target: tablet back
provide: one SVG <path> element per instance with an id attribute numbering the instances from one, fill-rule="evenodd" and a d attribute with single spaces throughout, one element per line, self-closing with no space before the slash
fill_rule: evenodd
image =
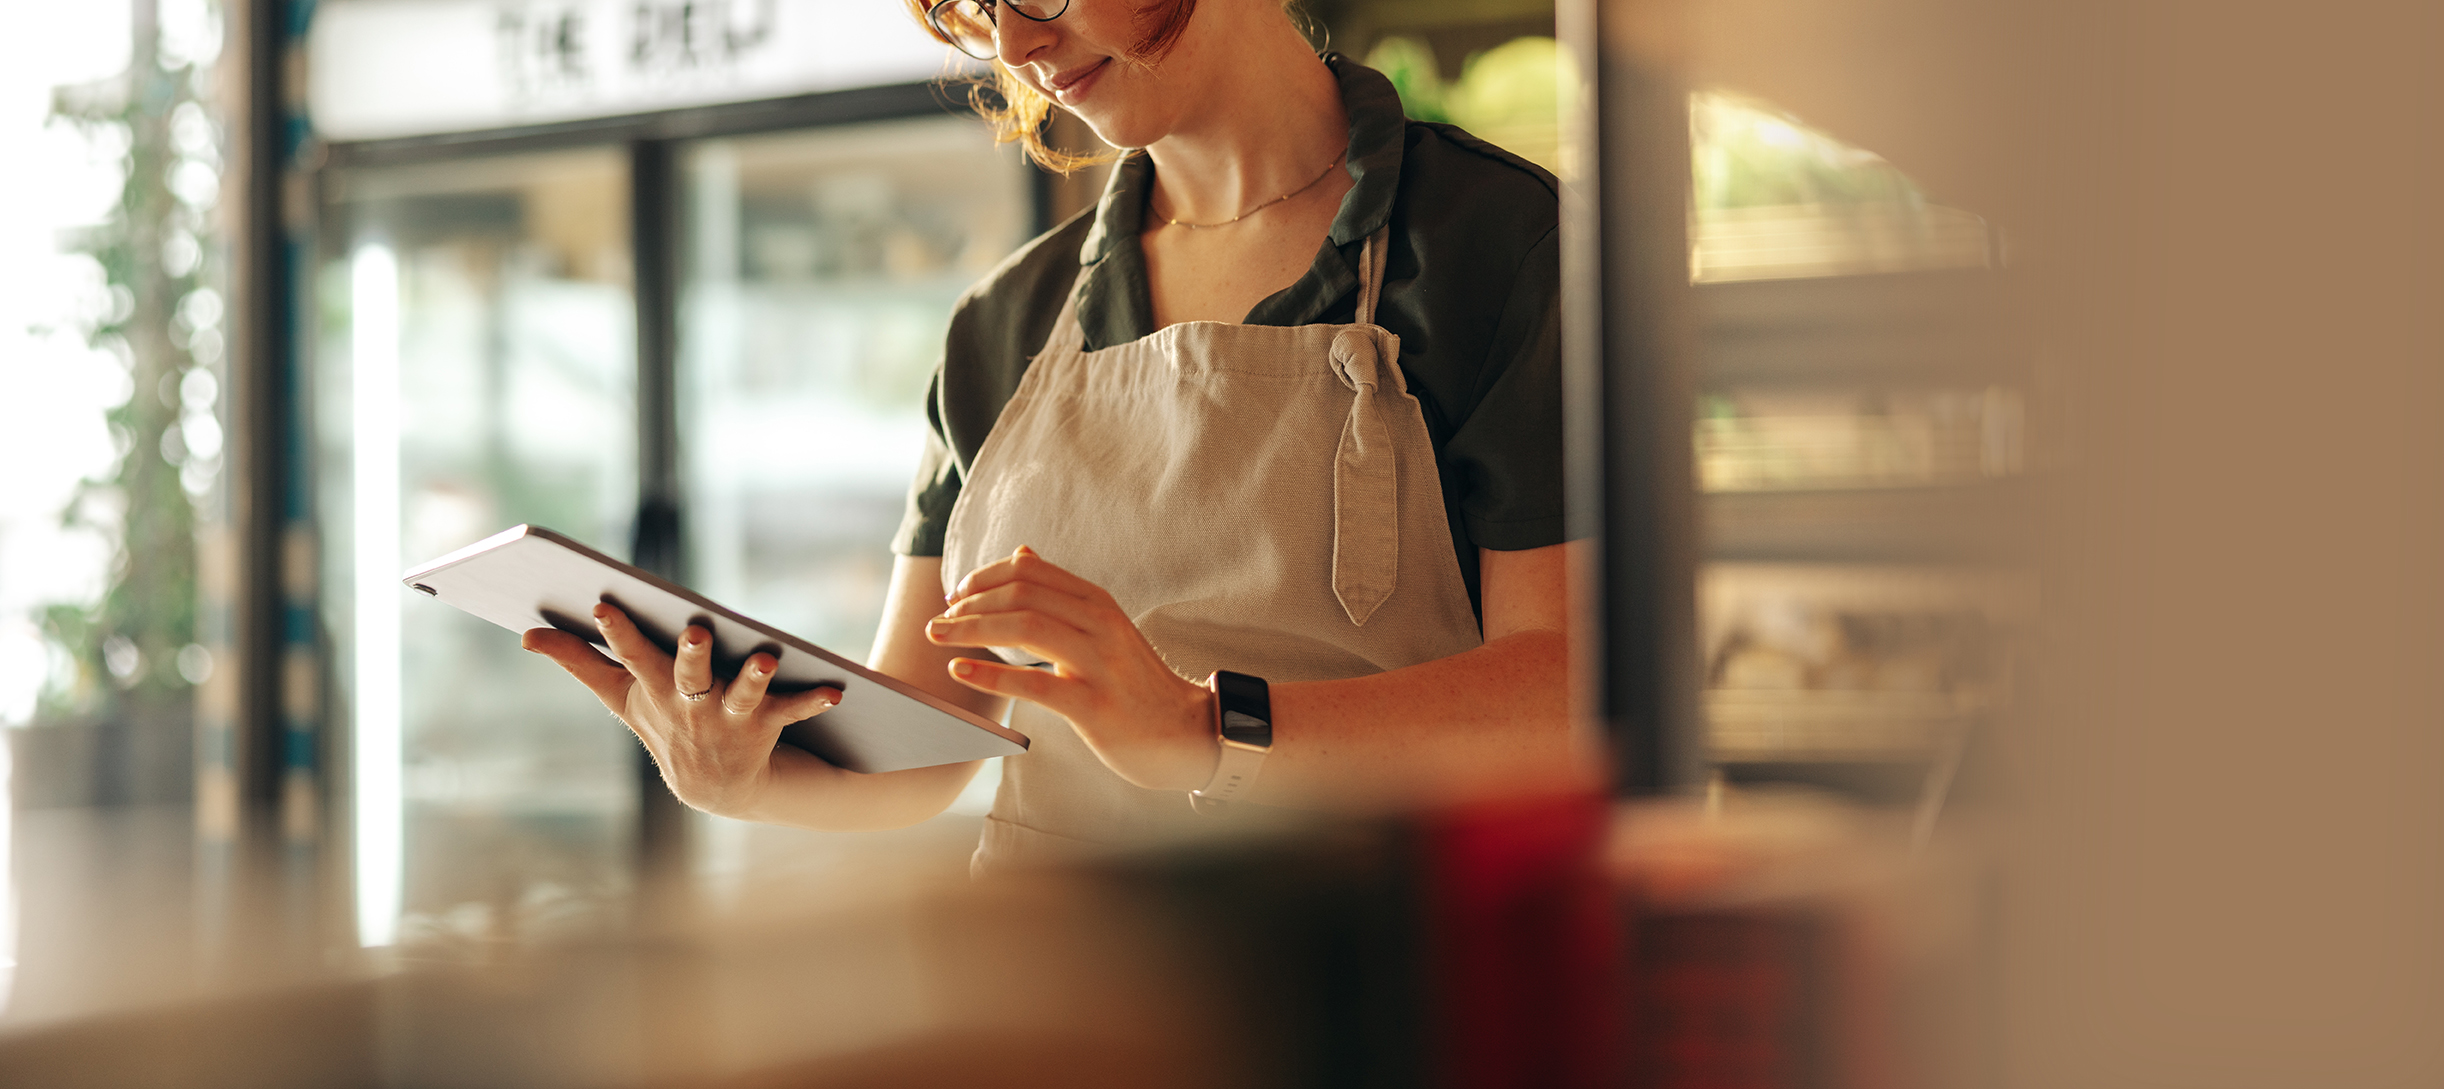
<path id="1" fill-rule="evenodd" d="M 624 610 L 644 634 L 668 653 L 690 622 L 708 628 L 713 636 L 715 675 L 733 677 L 746 657 L 759 650 L 774 653 L 779 662 L 774 691 L 800 691 L 820 685 L 836 686 L 844 695 L 834 709 L 785 728 L 780 738 L 850 771 L 873 773 L 1017 754 L 1027 750 L 1026 736 L 714 603 L 684 588 L 605 556 L 543 527 L 520 525 L 408 572 L 402 580 L 416 590 L 511 631 L 553 626 L 600 645 L 604 642 L 591 617 L 596 602 L 608 602 Z"/>

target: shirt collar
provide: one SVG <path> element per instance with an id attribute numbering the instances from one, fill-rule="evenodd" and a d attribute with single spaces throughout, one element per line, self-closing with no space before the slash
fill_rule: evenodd
<path id="1" fill-rule="evenodd" d="M 1309 324 L 1356 284 L 1354 248 L 1389 221 L 1397 192 L 1407 123 L 1396 89 L 1386 77 L 1339 54 L 1327 53 L 1321 58 L 1336 77 L 1350 126 L 1346 168 L 1354 181 L 1330 228 L 1328 242 L 1301 281 L 1259 305 L 1249 317 L 1253 324 Z M 1086 271 L 1078 286 L 1077 314 L 1089 351 L 1137 339 L 1152 332 L 1150 287 L 1139 242 L 1153 174 L 1152 161 L 1141 151 L 1133 151 L 1114 167 L 1097 207 L 1095 223 L 1081 245 L 1080 260 Z"/>

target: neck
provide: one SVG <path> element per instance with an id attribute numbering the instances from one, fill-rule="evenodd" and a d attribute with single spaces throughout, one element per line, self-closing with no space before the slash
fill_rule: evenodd
<path id="1" fill-rule="evenodd" d="M 1227 70 L 1217 70 L 1196 89 L 1204 105 L 1182 124 L 1146 148 L 1156 167 L 1155 200 L 1169 217 L 1189 222 L 1222 221 L 1305 185 L 1347 148 L 1349 127 L 1336 80 L 1278 8 L 1270 4 L 1236 5 L 1209 4 L 1198 13 L 1227 7 L 1248 13 L 1245 26 L 1212 27 L 1217 40 L 1232 41 Z"/>

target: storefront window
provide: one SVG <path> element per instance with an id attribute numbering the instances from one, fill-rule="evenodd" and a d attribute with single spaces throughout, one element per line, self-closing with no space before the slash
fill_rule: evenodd
<path id="1" fill-rule="evenodd" d="M 369 945 L 501 940 L 553 926 L 625 891 L 637 802 L 636 743 L 548 660 L 518 652 L 515 635 L 406 591 L 399 572 L 522 521 L 548 526 L 624 556 L 636 499 L 635 353 L 625 157 L 605 149 L 348 172 L 337 179 L 341 250 L 326 268 L 318 392 L 328 623 L 352 734 L 360 940 Z"/>
<path id="2" fill-rule="evenodd" d="M 686 157 L 686 275 L 681 302 L 680 403 L 691 584 L 718 600 L 852 657 L 865 656 L 878 622 L 892 559 L 889 548 L 924 443 L 926 391 L 956 297 L 1025 240 L 1031 221 L 1027 168 L 971 118 L 939 117 L 700 143 Z"/>
<path id="3" fill-rule="evenodd" d="M 690 584 L 718 600 L 855 659 L 870 652 L 894 560 L 889 547 L 925 442 L 925 395 L 955 300 L 1032 233 L 1031 175 L 1012 147 L 999 147 L 972 117 L 932 117 L 696 143 L 684 158 L 685 229 L 678 386 Z M 714 888 L 724 887 L 755 859 L 779 851 L 800 864 L 838 846 L 717 819 L 699 821 L 696 864 Z M 974 832 L 947 827 L 910 829 L 907 850 L 933 845 L 961 857 Z M 943 821 L 974 820 L 999 780 L 996 760 Z"/>

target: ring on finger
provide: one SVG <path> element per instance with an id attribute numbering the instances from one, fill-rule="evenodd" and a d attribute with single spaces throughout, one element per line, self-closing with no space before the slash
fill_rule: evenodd
<path id="1" fill-rule="evenodd" d="M 708 684 L 704 689 L 694 692 L 685 692 L 679 693 L 681 698 L 690 702 L 696 702 L 702 700 L 711 694 L 714 687 Z"/>

